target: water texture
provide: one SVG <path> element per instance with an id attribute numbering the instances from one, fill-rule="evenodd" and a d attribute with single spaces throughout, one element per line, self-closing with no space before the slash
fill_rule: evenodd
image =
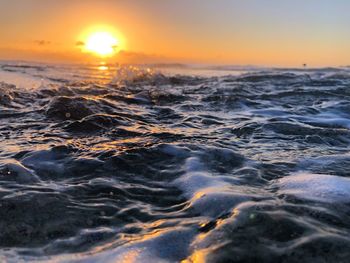
<path id="1" fill-rule="evenodd" d="M 350 118 L 350 77 L 348 68 L 303 70 L 291 69 L 247 69 L 245 73 L 208 70 L 186 75 L 186 68 L 181 75 L 162 74 L 143 67 L 119 66 L 65 66 L 1 62 L 0 71 L 0 261 L 109 262 L 348 262 L 350 255 Z"/>

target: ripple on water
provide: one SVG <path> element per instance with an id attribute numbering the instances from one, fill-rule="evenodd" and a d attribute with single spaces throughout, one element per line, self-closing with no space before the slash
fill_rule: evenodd
<path id="1" fill-rule="evenodd" d="M 10 84 L 0 83 L 0 180 L 0 259 L 19 260 L 77 262 L 115 261 L 158 262 L 198 261 L 217 262 L 348 262 L 350 248 L 349 165 L 349 104 L 347 100 L 350 79 L 346 69 L 293 70 L 270 70 L 248 73 L 242 76 L 202 77 L 179 76 L 167 77 L 154 71 L 131 67 L 113 68 L 118 73 L 112 82 L 93 79 L 96 74 L 88 67 L 30 67 L 18 65 L 10 69 L 35 79 L 38 74 L 44 79 L 39 87 L 28 90 Z"/>

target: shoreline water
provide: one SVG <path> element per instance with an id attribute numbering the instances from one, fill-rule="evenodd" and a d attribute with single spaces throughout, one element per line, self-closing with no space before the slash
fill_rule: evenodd
<path id="1" fill-rule="evenodd" d="M 184 68 L 158 70 L 136 67 L 92 67 L 26 64 L 2 67 L 0 75 L 0 200 L 0 250 L 4 258 L 10 262 L 19 260 L 71 262 L 120 261 L 151 262 L 204 261 L 213 262 L 294 261 L 347 262 L 350 247 L 349 230 L 350 208 L 348 198 L 350 186 L 348 173 L 350 133 L 349 96 L 350 74 L 348 69 L 238 69 L 233 71 Z"/>

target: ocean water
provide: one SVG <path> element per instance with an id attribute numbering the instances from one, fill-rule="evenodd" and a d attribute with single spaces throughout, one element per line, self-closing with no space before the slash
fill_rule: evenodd
<path id="1" fill-rule="evenodd" d="M 153 68 L 115 65 L 53 65 L 2 61 L 0 65 L 0 262 L 7 262 L 234 262 L 350 262 L 350 68 L 293 69 L 210 67 L 204 68 L 176 65 L 172 67 L 157 66 Z"/>

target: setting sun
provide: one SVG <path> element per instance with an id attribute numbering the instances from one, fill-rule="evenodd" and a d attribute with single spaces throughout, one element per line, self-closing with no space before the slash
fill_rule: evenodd
<path id="1" fill-rule="evenodd" d="M 86 51 L 95 53 L 96 54 L 102 56 L 107 56 L 111 55 L 117 51 L 118 45 L 119 44 L 117 39 L 111 34 L 107 32 L 95 32 L 90 35 L 87 39 L 85 46 Z"/>

